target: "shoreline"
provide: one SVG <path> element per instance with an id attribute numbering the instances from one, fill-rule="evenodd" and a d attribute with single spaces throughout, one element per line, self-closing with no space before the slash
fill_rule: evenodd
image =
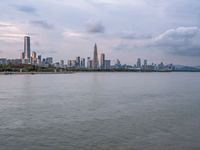
<path id="1" fill-rule="evenodd" d="M 81 73 L 94 73 L 92 72 L 99 73 L 112 73 L 110 72 L 115 73 L 125 72 L 128 73 L 171 73 L 176 72 L 174 73 L 179 72 L 200 72 L 200 71 L 150 71 L 152 72 L 148 71 L 144 72 L 146 71 L 66 71 L 64 72 L 0 72 L 0 75 L 40 75 L 45 74 L 43 75 L 50 74 L 66 74 Z"/>

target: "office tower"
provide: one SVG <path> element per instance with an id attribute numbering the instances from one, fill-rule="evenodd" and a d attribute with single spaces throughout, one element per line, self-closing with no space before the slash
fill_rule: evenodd
<path id="1" fill-rule="evenodd" d="M 145 58 L 144 62 L 144 66 L 147 66 L 147 60 Z"/>
<path id="2" fill-rule="evenodd" d="M 53 58 L 51 57 L 47 57 L 46 60 L 46 64 L 50 65 L 53 64 Z"/>
<path id="3" fill-rule="evenodd" d="M 32 53 L 32 58 L 35 59 L 37 58 L 36 53 L 34 50 Z"/>
<path id="4" fill-rule="evenodd" d="M 72 60 L 68 60 L 67 65 L 68 67 L 72 67 Z"/>
<path id="5" fill-rule="evenodd" d="M 85 68 L 85 58 L 81 58 L 81 66 L 80 64 L 81 68 Z"/>
<path id="6" fill-rule="evenodd" d="M 92 67 L 93 65 L 93 69 L 98 69 L 99 66 L 98 61 L 98 57 L 97 46 L 95 42 L 94 51 L 93 63 Z"/>
<path id="7" fill-rule="evenodd" d="M 64 60 L 60 60 L 60 67 L 64 67 Z"/>
<path id="8" fill-rule="evenodd" d="M 42 56 L 40 55 L 38 55 L 38 60 L 37 58 L 38 64 L 40 64 L 42 63 Z"/>
<path id="9" fill-rule="evenodd" d="M 31 64 L 36 64 L 37 62 L 37 58 L 36 53 L 37 52 L 33 51 L 31 57 Z"/>
<path id="10" fill-rule="evenodd" d="M 105 69 L 111 69 L 111 60 L 105 60 Z"/>
<path id="11" fill-rule="evenodd" d="M 24 52 L 21 52 L 20 55 L 20 59 L 23 60 L 24 58 Z"/>
<path id="12" fill-rule="evenodd" d="M 137 68 L 141 68 L 141 59 L 139 57 L 137 60 Z"/>
<path id="13" fill-rule="evenodd" d="M 103 53 L 101 54 L 100 63 L 100 67 L 101 69 L 105 69 L 105 54 Z"/>
<path id="14" fill-rule="evenodd" d="M 77 57 L 76 58 L 76 67 L 80 67 L 80 56 L 79 56 Z"/>
<path id="15" fill-rule="evenodd" d="M 91 60 L 90 57 L 87 57 L 87 68 L 89 69 L 93 68 L 92 67 L 90 63 Z"/>
<path id="16" fill-rule="evenodd" d="M 24 39 L 24 59 L 26 59 L 30 61 L 31 56 L 30 58 L 31 51 L 30 48 L 30 37 L 29 36 L 25 36 Z"/>

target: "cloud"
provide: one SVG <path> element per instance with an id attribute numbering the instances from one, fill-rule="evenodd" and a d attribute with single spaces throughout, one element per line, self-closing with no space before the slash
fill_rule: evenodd
<path id="1" fill-rule="evenodd" d="M 135 33 L 128 31 L 124 32 L 122 32 L 118 34 L 117 35 L 121 37 L 123 39 L 128 39 L 126 40 L 130 39 L 128 40 L 141 39 L 148 39 L 153 37 L 150 35 L 139 35 Z"/>
<path id="2" fill-rule="evenodd" d="M 48 21 L 42 20 L 33 20 L 35 21 L 30 21 L 29 23 L 35 26 L 36 26 L 46 29 L 51 29 L 55 27 L 47 22 Z"/>
<path id="3" fill-rule="evenodd" d="M 89 20 L 88 22 L 87 20 L 86 27 L 87 32 L 92 33 L 104 33 L 105 29 L 104 25 L 99 21 L 91 20 Z"/>
<path id="4" fill-rule="evenodd" d="M 26 34 L 17 27 L 11 24 L 7 23 L 0 23 L 1 24 L 0 27 L 0 41 L 9 42 L 9 43 L 12 42 L 17 42 L 21 41 L 21 37 L 22 39 Z"/>
<path id="5" fill-rule="evenodd" d="M 163 33 L 162 33 L 157 36 L 143 36 L 145 35 L 140 36 L 133 34 L 125 34 L 119 37 L 123 39 L 121 43 L 113 47 L 114 50 L 125 50 L 146 49 L 151 49 L 158 50 L 175 55 L 186 56 L 200 56 L 200 28 L 196 27 L 177 27 L 179 28 L 167 30 Z"/>
<path id="6" fill-rule="evenodd" d="M 37 13 L 36 12 L 36 8 L 32 6 L 28 5 L 11 5 L 19 11 L 24 12 L 26 13 L 31 14 Z"/>
<path id="7" fill-rule="evenodd" d="M 152 46 L 153 46 L 167 50 L 167 52 L 174 54 L 186 56 L 200 56 L 200 29 L 197 27 L 179 27 L 179 28 L 167 30 L 167 31 L 154 38 L 153 41 Z"/>
<path id="8" fill-rule="evenodd" d="M 78 38 L 77 37 L 79 38 L 83 36 L 84 35 L 80 32 L 76 31 L 68 31 L 70 30 L 66 31 L 63 33 L 64 37 Z"/>

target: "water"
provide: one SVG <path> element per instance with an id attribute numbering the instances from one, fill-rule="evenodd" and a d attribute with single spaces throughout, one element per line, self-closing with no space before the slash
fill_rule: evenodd
<path id="1" fill-rule="evenodd" d="M 200 73 L 74 73 L 76 74 L 54 75 L 0 75 L 0 150 L 79 150 L 139 150 L 200 150 Z"/>

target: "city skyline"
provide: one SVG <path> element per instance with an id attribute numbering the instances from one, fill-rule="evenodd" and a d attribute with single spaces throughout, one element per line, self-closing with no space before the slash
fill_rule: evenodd
<path id="1" fill-rule="evenodd" d="M 150 62 L 161 63 L 159 62 L 187 65 L 200 66 L 200 28 L 199 30 L 200 23 L 198 17 L 195 12 L 199 12 L 200 2 L 196 0 L 192 1 L 181 0 L 167 1 L 162 0 L 156 1 L 143 0 L 139 1 L 131 0 L 120 1 L 110 0 L 89 0 L 72 2 L 67 0 L 57 1 L 53 0 L 40 2 L 20 0 L 18 1 L 2 0 L 0 7 L 2 11 L 0 23 L 0 57 L 13 58 L 19 58 L 19 53 L 23 51 L 23 39 L 26 35 L 33 38 L 31 50 L 46 56 L 52 56 L 56 61 L 63 60 L 67 60 L 77 56 L 81 56 L 87 58 L 92 51 L 91 47 L 96 41 L 98 44 L 98 54 L 105 53 L 107 58 L 111 58 L 111 61 L 118 59 L 125 64 L 135 64 L 138 58 L 146 59 Z"/>

